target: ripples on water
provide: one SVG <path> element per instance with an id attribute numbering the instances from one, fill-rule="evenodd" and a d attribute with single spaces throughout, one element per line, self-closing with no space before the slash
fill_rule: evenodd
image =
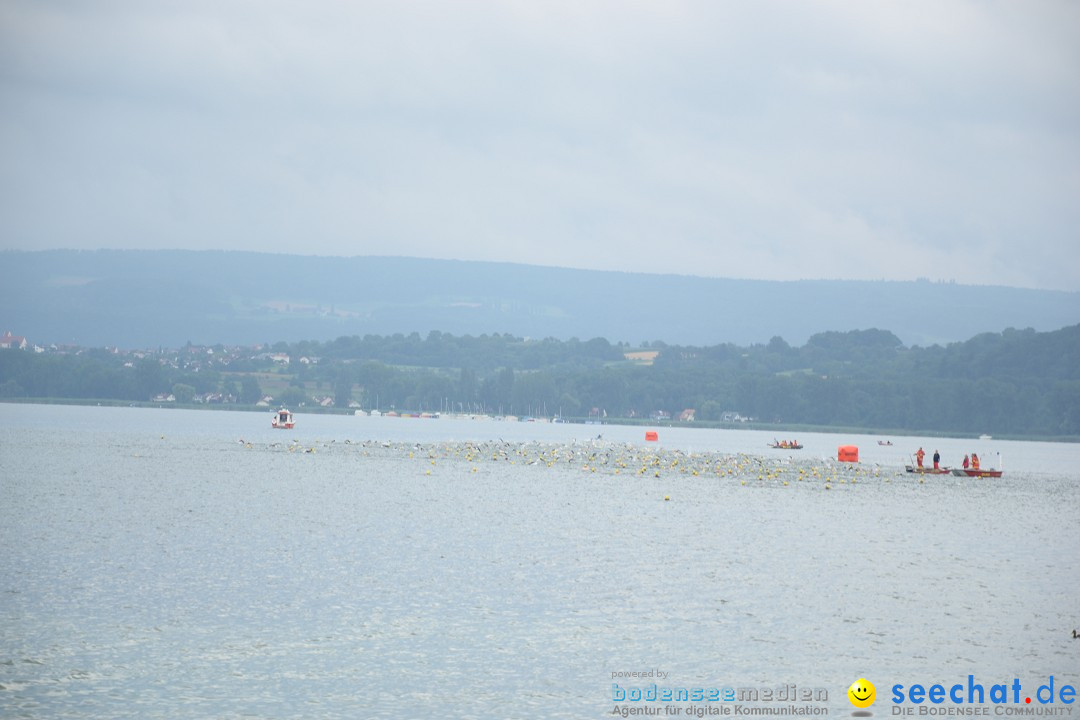
<path id="1" fill-rule="evenodd" d="M 369 440 L 354 418 L 324 419 L 328 439 L 250 429 L 262 415 L 56 408 L 25 410 L 3 408 L 0 586 L 0 715 L 7 717 L 607 717 L 612 671 L 661 668 L 678 684 L 827 687 L 834 714 L 850 714 L 843 691 L 858 676 L 887 682 L 952 681 L 973 673 L 990 681 L 1074 674 L 1080 649 L 1069 633 L 1080 622 L 1076 475 L 1016 472 L 991 482 L 945 477 L 921 482 L 894 466 L 839 467 L 818 457 L 706 452 L 594 438 L 589 427 L 562 441 L 499 440 L 506 427 L 470 442 L 429 440 L 442 426 L 432 421 L 416 439 Z M 210 414 L 205 431 L 181 424 Z M 110 429 L 95 428 L 86 418 L 109 417 Z"/>

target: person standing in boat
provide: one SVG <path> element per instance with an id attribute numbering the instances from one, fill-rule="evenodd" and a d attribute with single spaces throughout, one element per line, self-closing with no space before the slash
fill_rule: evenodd
<path id="1" fill-rule="evenodd" d="M 971 467 L 977 471 L 980 467 L 980 462 L 979 458 L 976 453 L 971 453 Z"/>
<path id="2" fill-rule="evenodd" d="M 940 456 L 938 450 L 935 450 L 933 457 L 933 467 L 935 470 L 939 470 Z"/>
<path id="3" fill-rule="evenodd" d="M 963 460 L 962 466 L 964 469 L 968 469 L 970 465 L 969 457 L 966 453 Z"/>
<path id="4" fill-rule="evenodd" d="M 925 455 L 925 453 L 921 446 L 916 453 L 915 456 L 918 468 L 923 468 L 923 462 Z"/>

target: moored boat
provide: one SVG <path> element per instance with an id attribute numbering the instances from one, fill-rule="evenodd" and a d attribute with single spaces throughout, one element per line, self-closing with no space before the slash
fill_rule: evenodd
<path id="1" fill-rule="evenodd" d="M 287 408 L 282 408 L 272 414 L 272 427 L 276 429 L 292 429 L 295 424 L 293 415 Z"/>

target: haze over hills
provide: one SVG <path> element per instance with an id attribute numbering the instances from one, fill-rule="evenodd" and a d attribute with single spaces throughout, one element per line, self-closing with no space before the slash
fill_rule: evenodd
<path id="1" fill-rule="evenodd" d="M 779 282 L 578 270 L 510 264 L 389 257 L 344 258 L 215 251 L 3 251 L 4 282 L 0 287 L 0 328 L 28 337 L 32 342 L 133 348 L 193 344 L 251 344 L 276 341 L 327 340 L 346 335 L 444 332 L 457 335 L 505 333 L 535 338 L 605 338 L 613 342 L 700 345 L 765 343 L 776 335 L 797 346 L 818 332 L 874 328 L 889 329 L 907 345 L 945 344 L 1012 327 L 1049 331 L 1080 322 L 1080 293 L 926 282 L 811 281 Z"/>

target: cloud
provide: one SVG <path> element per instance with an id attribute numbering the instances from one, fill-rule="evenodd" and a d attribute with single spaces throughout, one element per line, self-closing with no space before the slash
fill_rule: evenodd
<path id="1" fill-rule="evenodd" d="M 1073 3 L 810 3 L 603 2 L 117 3 L 9 2 L 0 6 L 0 234 L 5 247 L 164 247 L 227 248 L 336 255 L 393 254 L 738 277 L 954 278 L 961 282 L 1080 289 L 1078 100 L 1080 6 Z"/>

